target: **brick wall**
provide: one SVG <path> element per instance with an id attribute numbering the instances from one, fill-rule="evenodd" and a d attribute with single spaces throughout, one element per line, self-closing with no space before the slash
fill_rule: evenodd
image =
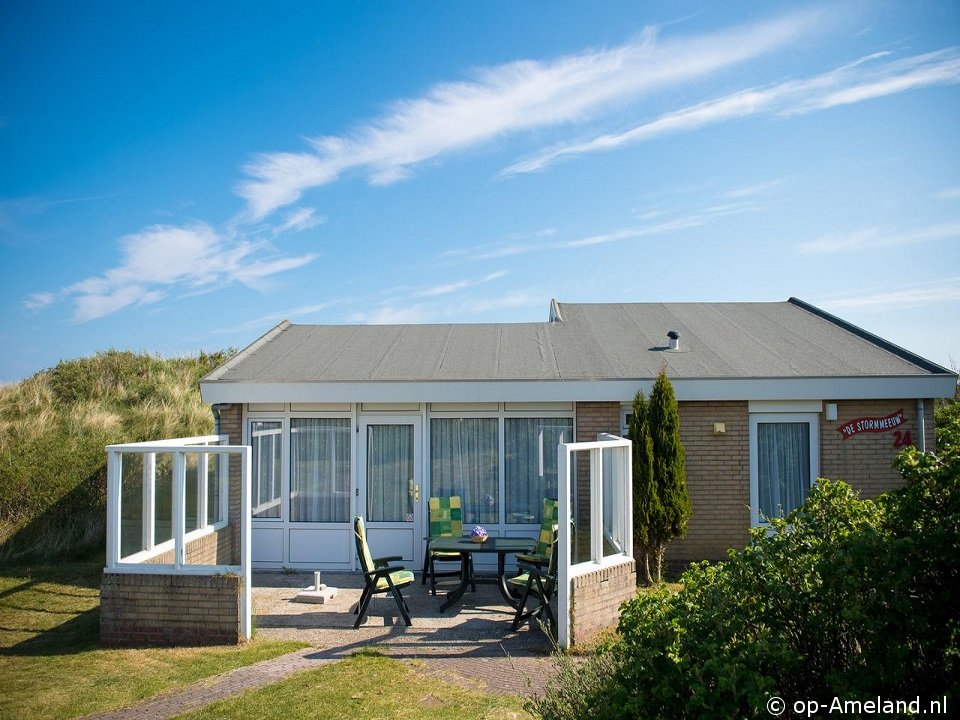
<path id="1" fill-rule="evenodd" d="M 136 646 L 234 644 L 240 642 L 240 601 L 241 579 L 234 575 L 200 576 L 196 575 L 140 574 L 112 573 L 104 571 L 101 587 L 101 644 L 107 646 Z"/>
<path id="2" fill-rule="evenodd" d="M 834 480 L 845 480 L 865 498 L 873 498 L 884 492 L 901 487 L 903 481 L 897 470 L 892 467 L 892 461 L 900 448 L 894 446 L 897 431 L 903 440 L 909 431 L 913 445 L 920 445 L 916 399 L 901 400 L 879 400 L 835 401 L 838 407 L 837 421 L 826 421 L 821 415 L 820 436 L 820 476 Z M 838 429 L 847 422 L 862 417 L 885 417 L 902 408 L 905 422 L 894 430 L 878 433 L 863 432 L 844 439 Z M 926 448 L 931 451 L 934 447 L 934 435 L 933 400 L 926 400 L 925 407 Z"/>
<path id="3" fill-rule="evenodd" d="M 584 644 L 602 630 L 616 626 L 619 620 L 619 608 L 622 603 L 634 597 L 636 593 L 636 565 L 632 560 L 617 566 L 598 570 L 573 578 L 571 585 L 570 603 L 571 623 L 570 633 L 571 645 Z"/>
<path id="4" fill-rule="evenodd" d="M 682 402 L 678 404 L 681 424 L 681 438 L 685 451 L 687 485 L 692 504 L 692 513 L 685 538 L 675 540 L 668 545 L 666 561 L 681 564 L 703 560 L 719 560 L 725 558 L 727 549 L 745 547 L 749 540 L 749 430 L 747 401 L 734 402 Z M 724 434 L 714 434 L 714 423 L 724 423 Z"/>

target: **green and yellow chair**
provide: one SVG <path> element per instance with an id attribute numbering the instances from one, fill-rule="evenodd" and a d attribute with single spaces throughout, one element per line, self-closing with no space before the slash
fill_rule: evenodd
<path id="1" fill-rule="evenodd" d="M 390 566 L 390 562 L 403 559 L 399 556 L 372 558 L 367 541 L 363 518 L 359 515 L 354 518 L 355 543 L 365 582 L 365 586 L 355 612 L 358 616 L 353 629 L 358 628 L 364 618 L 371 598 L 374 594 L 391 593 L 407 626 L 412 625 L 406 602 L 399 590 L 414 582 L 414 573 L 399 566 Z"/>
<path id="2" fill-rule="evenodd" d="M 429 517 L 430 537 L 463 537 L 462 514 L 462 504 L 460 496 L 447 497 L 429 497 Z M 464 569 L 462 556 L 458 553 L 432 551 L 428 540 L 424 558 L 422 584 L 426 585 L 427 577 L 431 577 L 431 593 L 436 596 L 436 577 L 460 576 L 464 571 L 468 572 L 472 589 L 475 593 L 473 578 L 472 556 L 468 556 L 468 567 Z M 460 570 L 437 572 L 435 568 L 435 561 L 446 562 L 455 562 L 461 565 Z"/>
<path id="3" fill-rule="evenodd" d="M 552 550 L 556 542 L 556 530 L 559 520 L 559 508 L 557 499 L 549 498 L 543 498 L 541 523 L 536 546 L 530 553 L 516 555 L 518 562 L 537 565 L 541 567 L 549 566 Z"/>
<path id="4" fill-rule="evenodd" d="M 554 524 L 550 531 L 551 541 L 547 550 L 547 565 L 522 560 L 522 556 L 518 555 L 518 564 L 521 574 L 507 581 L 509 589 L 520 594 L 520 599 L 511 629 L 516 632 L 524 620 L 534 617 L 547 622 L 552 636 L 556 638 L 556 618 L 550 606 L 550 602 L 557 589 L 558 524 Z M 528 611 L 527 604 L 532 600 L 533 604 Z"/>

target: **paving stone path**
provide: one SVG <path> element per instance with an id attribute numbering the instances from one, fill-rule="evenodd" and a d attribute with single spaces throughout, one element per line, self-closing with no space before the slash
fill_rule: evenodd
<path id="1" fill-rule="evenodd" d="M 327 607 L 290 604 L 290 599 L 304 579 L 280 577 L 272 588 L 255 586 L 258 636 L 273 639 L 301 640 L 312 646 L 241 668 L 160 695 L 124 709 L 87 716 L 101 720 L 157 720 L 171 717 L 281 680 L 296 673 L 349 657 L 362 649 L 374 649 L 411 666 L 415 672 L 469 689 L 498 694 L 529 694 L 542 691 L 551 672 L 550 643 L 537 627 L 527 627 L 516 633 L 508 632 L 511 615 L 494 593 L 479 591 L 464 608 L 442 615 L 436 612 L 436 598 L 413 592 L 409 598 L 414 627 L 404 627 L 389 600 L 375 599 L 366 623 L 354 631 L 350 608 L 360 590 L 345 586 L 336 605 Z M 340 578 L 341 583 L 348 586 L 350 578 Z"/>

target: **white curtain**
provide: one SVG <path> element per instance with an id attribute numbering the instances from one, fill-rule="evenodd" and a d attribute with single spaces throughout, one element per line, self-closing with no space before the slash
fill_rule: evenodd
<path id="1" fill-rule="evenodd" d="M 809 422 L 785 422 L 781 423 L 761 423 L 757 424 L 758 442 L 758 467 L 759 509 L 762 517 L 777 517 L 785 515 L 802 504 L 807 497 L 810 485 L 810 467 Z"/>
<path id="2" fill-rule="evenodd" d="M 305 418 L 292 418 L 291 422 L 290 471 L 290 518 L 292 522 L 349 522 L 350 502 L 350 420 L 345 418 L 327 419 Z"/>
<path id="3" fill-rule="evenodd" d="M 414 444 L 413 426 L 404 424 L 384 424 L 380 425 L 368 425 L 367 446 L 367 520 L 373 522 L 413 522 Z"/>
<path id="4" fill-rule="evenodd" d="M 499 447 L 498 436 L 499 420 L 495 418 L 432 418 L 431 423 L 431 496 L 459 495 L 462 499 L 464 523 L 474 524 L 499 523 Z"/>
<path id="5" fill-rule="evenodd" d="M 573 420 L 569 418 L 505 418 L 505 472 L 506 522 L 540 524 L 543 498 L 547 497 L 558 498 L 557 459 L 557 447 L 560 443 L 573 441 Z"/>

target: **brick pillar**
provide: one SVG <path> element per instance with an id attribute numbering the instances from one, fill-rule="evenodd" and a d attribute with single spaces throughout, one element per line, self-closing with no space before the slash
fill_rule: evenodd
<path id="1" fill-rule="evenodd" d="M 239 457 L 231 456 L 229 471 L 229 491 L 228 514 L 231 550 L 230 557 L 227 561 L 228 564 L 240 564 L 239 542 L 241 491 L 241 463 Z M 229 436 L 229 443 L 236 445 L 242 444 L 242 404 L 234 403 L 227 409 L 220 411 L 220 432 Z"/>
<path id="2" fill-rule="evenodd" d="M 587 442 L 596 441 L 598 433 L 620 434 L 620 402 L 578 402 L 575 407 L 576 417 L 575 439 L 579 442 Z M 590 463 L 588 453 L 577 453 L 574 477 L 576 481 L 575 545 L 573 549 L 574 562 L 578 562 L 589 557 L 590 530 Z"/>

